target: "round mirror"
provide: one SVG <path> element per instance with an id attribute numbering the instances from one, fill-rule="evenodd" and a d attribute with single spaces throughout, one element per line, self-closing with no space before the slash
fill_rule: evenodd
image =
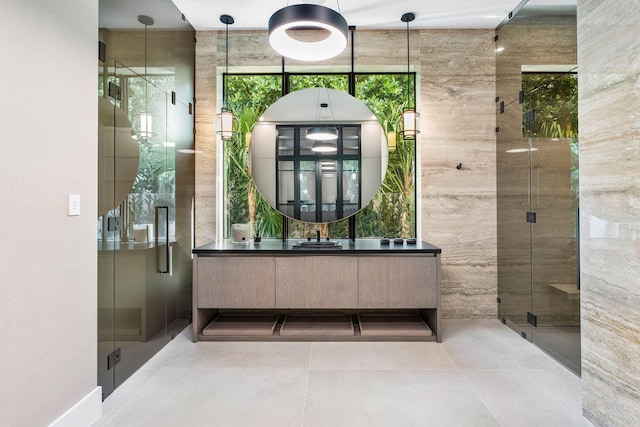
<path id="1" fill-rule="evenodd" d="M 388 159 L 386 135 L 373 113 L 360 101 L 346 93 L 326 88 L 312 88 L 291 93 L 283 97 L 268 108 L 255 126 L 251 136 L 249 165 L 256 187 L 269 204 L 284 215 L 297 220 L 314 223 L 323 223 L 337 221 L 353 215 L 370 202 L 377 192 L 385 176 Z"/>

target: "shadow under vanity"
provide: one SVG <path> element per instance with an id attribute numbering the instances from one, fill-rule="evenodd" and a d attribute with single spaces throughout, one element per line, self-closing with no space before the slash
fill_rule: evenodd
<path id="1" fill-rule="evenodd" d="M 440 261 L 441 249 L 424 242 L 401 239 L 384 244 L 379 239 L 337 240 L 334 248 L 301 247 L 298 240 L 263 239 L 260 243 L 237 244 L 229 240 L 213 242 L 193 250 L 193 341 L 244 340 L 410 340 L 440 341 Z"/>

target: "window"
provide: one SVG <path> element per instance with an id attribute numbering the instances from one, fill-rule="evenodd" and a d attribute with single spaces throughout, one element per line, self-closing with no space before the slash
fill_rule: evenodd
<path id="1" fill-rule="evenodd" d="M 336 161 L 336 170 L 342 169 L 342 178 L 335 176 L 336 193 L 340 190 L 349 192 L 349 200 L 343 195 L 341 207 L 337 202 L 317 205 L 308 202 L 308 194 L 303 191 L 289 193 L 280 202 L 291 206 L 286 209 L 298 209 L 316 222 L 335 221 L 327 223 L 328 233 L 333 238 L 348 238 L 348 219 L 334 221 L 330 212 L 342 211 L 347 216 L 350 209 L 360 210 L 356 215 L 356 237 L 416 237 L 415 141 L 404 141 L 399 134 L 398 120 L 404 106 L 415 103 L 415 73 L 355 73 L 355 97 L 363 102 L 375 115 L 386 132 L 394 135 L 398 145 L 389 154 L 389 163 L 384 181 L 374 199 L 366 206 L 359 206 L 359 197 L 354 194 L 357 179 L 352 178 L 359 168 L 358 159 L 345 157 L 332 159 Z M 224 143 L 225 173 L 225 209 L 224 215 L 225 237 L 230 238 L 231 223 L 252 223 L 253 233 L 265 237 L 282 237 L 282 216 L 265 201 L 253 185 L 248 166 L 248 137 L 262 113 L 274 102 L 283 95 L 283 87 L 292 91 L 312 87 L 325 87 L 348 92 L 349 75 L 342 73 L 301 74 L 227 74 L 223 76 L 227 93 L 227 103 L 239 120 L 241 132 L 233 141 Z M 317 160 L 300 158 L 297 164 L 291 159 L 281 158 L 278 162 L 278 168 L 282 175 L 281 182 L 287 182 L 284 177 L 296 171 L 296 167 L 308 175 L 312 173 L 321 178 L 313 184 L 329 184 L 329 177 L 322 181 L 321 165 Z M 309 223 L 291 220 L 289 224 L 289 238 L 308 236 L 309 232 Z M 408 85 L 411 89 L 411 99 L 407 99 L 406 92 Z M 283 132 L 295 132 L 294 128 L 279 130 Z M 326 215 L 318 213 L 318 209 L 327 211 Z"/>

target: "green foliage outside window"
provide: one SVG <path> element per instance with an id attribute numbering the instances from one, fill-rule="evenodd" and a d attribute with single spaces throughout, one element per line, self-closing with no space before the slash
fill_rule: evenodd
<path id="1" fill-rule="evenodd" d="M 245 134 L 251 132 L 255 124 L 266 108 L 282 96 L 282 75 L 227 75 L 226 79 L 227 103 L 240 121 L 240 133 L 230 142 L 225 142 L 225 165 L 227 220 L 227 230 L 232 223 L 253 223 L 254 232 L 264 237 L 278 237 L 282 235 L 280 214 L 266 203 L 257 190 L 250 176 L 248 166 L 248 148 L 245 141 Z M 389 153 L 389 164 L 383 184 L 374 199 L 356 215 L 357 237 L 387 236 L 392 237 L 415 237 L 415 150 L 414 141 L 405 141 L 396 133 L 397 149 Z M 371 109 L 386 132 L 398 132 L 399 115 L 407 104 L 407 76 L 403 74 L 362 74 L 356 76 L 356 97 Z M 297 75 L 288 75 L 290 92 L 313 87 L 325 87 L 348 92 L 348 74 L 319 74 Z M 300 237 L 314 235 L 318 227 L 335 239 L 348 237 L 348 219 L 326 224 L 309 224 L 299 221 L 290 221 L 290 237 Z"/>
<path id="2" fill-rule="evenodd" d="M 556 138 L 569 139 L 570 159 L 570 173 L 572 200 L 571 210 L 575 211 L 579 205 L 579 150 L 578 127 L 578 75 L 573 73 L 527 73 L 522 75 L 522 87 L 524 95 L 523 112 L 535 110 L 535 121 L 531 123 L 523 123 L 523 137 L 542 138 Z"/>
<path id="3" fill-rule="evenodd" d="M 328 88 L 344 92 L 348 92 L 348 76 L 344 74 L 313 74 L 309 75 L 289 75 L 290 88 L 290 92 L 311 88 Z"/>
<path id="4" fill-rule="evenodd" d="M 239 132 L 232 141 L 224 142 L 225 173 L 227 218 L 227 230 L 231 230 L 230 224 L 237 223 L 252 223 L 254 228 L 253 233 L 265 237 L 279 237 L 282 233 L 282 218 L 279 212 L 271 208 L 258 191 L 251 177 L 248 165 L 248 147 L 246 139 L 253 129 L 259 118 L 269 106 L 282 96 L 282 81 L 281 76 L 273 75 L 226 75 L 227 103 L 238 119 L 240 126 Z"/>
<path id="5" fill-rule="evenodd" d="M 525 137 L 544 138 L 577 138 L 578 132 L 578 98 L 577 75 L 570 73 L 561 74 L 553 73 L 527 73 L 522 75 L 522 87 L 524 94 L 523 112 L 535 110 L 535 119 L 533 123 L 523 125 L 523 133 Z"/>

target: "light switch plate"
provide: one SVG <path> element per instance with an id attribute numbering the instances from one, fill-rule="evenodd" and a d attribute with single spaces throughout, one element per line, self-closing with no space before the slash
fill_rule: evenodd
<path id="1" fill-rule="evenodd" d="M 68 216 L 79 216 L 80 214 L 80 195 L 74 194 L 69 194 L 68 199 Z"/>

